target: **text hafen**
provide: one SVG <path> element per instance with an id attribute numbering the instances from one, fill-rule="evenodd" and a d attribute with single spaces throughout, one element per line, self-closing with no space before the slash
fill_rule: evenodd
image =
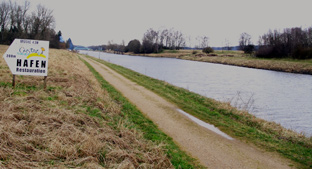
<path id="1" fill-rule="evenodd" d="M 17 67 L 32 68 L 46 68 L 46 60 L 35 60 L 21 59 L 17 59 L 16 64 Z"/>

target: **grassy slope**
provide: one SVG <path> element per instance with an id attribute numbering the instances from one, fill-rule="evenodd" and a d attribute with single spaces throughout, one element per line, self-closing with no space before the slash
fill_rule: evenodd
<path id="1" fill-rule="evenodd" d="M 48 85 L 47 90 L 43 90 L 43 78 L 32 76 L 17 76 L 17 82 L 16 89 L 12 89 L 11 84 L 12 76 L 3 58 L 0 59 L 0 168 L 69 168 L 73 167 L 92 168 L 118 168 L 144 167 L 151 168 L 166 168 L 179 167 L 179 162 L 183 168 L 194 168 L 198 166 L 193 160 L 182 152 L 173 144 L 167 144 L 171 139 L 167 137 L 145 118 L 119 94 L 110 86 L 101 80 L 101 84 L 98 82 L 99 76 L 95 77 L 77 55 L 63 50 L 50 50 Z M 0 56 L 7 50 L 7 46 L 0 46 Z M 139 117 L 141 124 L 133 123 L 135 117 Z M 147 126 L 152 132 L 141 130 L 142 126 Z M 127 113 L 134 115 L 129 117 Z M 154 136 L 159 138 L 155 141 Z"/>
<path id="2" fill-rule="evenodd" d="M 133 81 L 153 91 L 166 98 L 172 102 L 177 104 L 183 110 L 201 119 L 202 120 L 215 125 L 225 132 L 232 136 L 265 148 L 270 151 L 276 151 L 288 158 L 301 164 L 297 165 L 304 168 L 312 167 L 312 138 L 307 138 L 301 135 L 285 129 L 279 125 L 259 119 L 245 112 L 239 111 L 235 109 L 226 103 L 220 103 L 193 93 L 181 88 L 170 85 L 165 82 L 150 78 L 143 75 L 122 67 L 102 61 L 99 61 L 115 70 Z"/>

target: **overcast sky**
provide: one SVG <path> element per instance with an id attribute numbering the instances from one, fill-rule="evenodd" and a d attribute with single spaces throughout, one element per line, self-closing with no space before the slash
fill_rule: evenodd
<path id="1" fill-rule="evenodd" d="M 238 45 L 239 37 L 241 33 L 245 32 L 251 35 L 254 43 L 256 45 L 259 37 L 270 30 L 278 29 L 282 31 L 284 28 L 295 27 L 307 28 L 312 26 L 312 19 L 311 0 L 188 0 L 99 0 L 29 0 L 33 9 L 39 3 L 52 10 L 56 21 L 55 30 L 62 32 L 65 40 L 71 38 L 75 45 L 86 45 L 84 46 L 107 44 L 108 40 L 112 40 L 116 43 L 121 43 L 123 39 L 126 44 L 133 39 L 138 39 L 141 41 L 144 33 L 150 28 L 156 30 L 164 28 L 173 28 L 194 39 L 198 36 L 209 36 L 209 46 L 224 46 L 227 39 L 231 46 Z M 16 0 L 21 3 L 24 0 Z M 193 40 L 191 45 L 196 44 Z"/>

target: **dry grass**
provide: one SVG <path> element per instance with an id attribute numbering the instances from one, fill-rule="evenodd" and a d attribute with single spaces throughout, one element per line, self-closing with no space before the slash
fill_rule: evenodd
<path id="1" fill-rule="evenodd" d="M 139 131 L 125 127 L 130 125 L 126 118 L 122 118 L 120 110 L 120 105 L 112 100 L 99 84 L 87 67 L 81 62 L 76 54 L 61 50 L 50 50 L 49 63 L 48 90 L 43 90 L 43 77 L 21 76 L 17 76 L 17 87 L 13 90 L 10 85 L 11 85 L 12 76 L 3 58 L 0 59 L 0 168 L 48 168 L 52 167 L 61 168 L 73 167 L 80 168 L 173 168 L 161 145 L 157 145 L 144 139 Z M 2 56 L 8 46 L 0 46 L 0 55 Z"/>

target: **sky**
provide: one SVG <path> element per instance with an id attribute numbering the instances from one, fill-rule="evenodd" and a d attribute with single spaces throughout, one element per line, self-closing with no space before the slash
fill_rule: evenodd
<path id="1" fill-rule="evenodd" d="M 145 32 L 150 28 L 156 30 L 173 28 L 183 33 L 186 37 L 190 37 L 191 41 L 187 41 L 188 46 L 194 46 L 196 42 L 195 38 L 199 36 L 209 36 L 209 45 L 214 47 L 225 46 L 227 40 L 232 47 L 238 45 L 240 35 L 245 32 L 251 35 L 253 44 L 257 44 L 260 35 L 267 33 L 270 29 L 283 31 L 284 28 L 299 27 L 305 28 L 312 27 L 312 19 L 311 0 L 206 0 L 107 0 L 29 0 L 31 4 L 32 10 L 36 8 L 37 4 L 41 4 L 52 10 L 56 21 L 55 26 L 56 31 L 61 31 L 65 40 L 71 38 L 74 45 L 82 45 L 86 46 L 107 44 L 109 40 L 119 44 L 123 41 L 127 44 L 130 40 L 137 39 L 141 41 Z M 22 3 L 25 0 L 15 0 Z"/>

